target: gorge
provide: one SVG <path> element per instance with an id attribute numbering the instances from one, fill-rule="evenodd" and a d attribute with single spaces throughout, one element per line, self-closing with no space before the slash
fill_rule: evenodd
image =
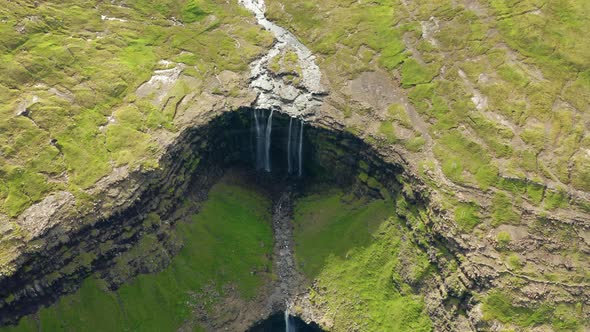
<path id="1" fill-rule="evenodd" d="M 293 253 L 295 246 L 291 223 L 293 199 L 327 186 L 353 191 L 349 199 L 390 200 L 395 198 L 414 201 L 423 199 L 416 196 L 405 198 L 398 181 L 404 170 L 398 165 L 384 163 L 376 152 L 350 134 L 311 127 L 304 132 L 302 123 L 280 113 L 265 112 L 268 116 L 260 116 L 262 111 L 245 109 L 227 113 L 202 127 L 190 130 L 182 140 L 166 158 L 169 172 L 153 179 L 155 180 L 134 204 L 112 218 L 99 221 L 93 226 L 69 235 L 72 240 L 62 243 L 48 242 L 42 253 L 37 253 L 22 272 L 4 280 L 1 288 L 11 300 L 3 304 L 3 322 L 7 323 L 20 315 L 34 312 L 40 304 L 53 302 L 63 293 L 77 288 L 82 279 L 93 273 L 106 281 L 109 289 L 115 290 L 137 273 L 156 272 L 172 262 L 182 242 L 174 232 L 175 224 L 183 225 L 181 197 L 190 197 L 196 207 L 207 197 L 207 190 L 226 172 L 252 183 L 248 186 L 265 188 L 273 203 L 272 223 L 274 232 L 273 272 L 277 279 L 265 288 L 271 288 L 256 307 L 259 311 L 227 323 L 231 330 L 244 328 L 263 316 L 287 310 L 286 305 L 293 310 L 309 299 L 297 297 L 306 293 L 306 279 L 298 270 Z M 294 122 L 298 122 L 298 136 L 294 144 L 292 131 Z M 146 239 L 153 241 L 147 251 L 127 248 L 144 248 Z M 296 165 L 297 174 L 289 173 L 289 164 Z M 432 311 L 439 310 L 445 300 L 441 298 Z M 291 145 L 296 145 L 296 149 L 288 153 Z M 208 325 L 214 330 L 223 326 Z M 72 257 L 72 247 L 77 249 Z M 49 235 L 58 239 L 59 234 Z"/>
<path id="2" fill-rule="evenodd" d="M 0 115 L 0 331 L 579 331 L 590 327 L 590 118 L 586 98 L 590 89 L 585 40 L 574 50 L 570 41 L 590 17 L 581 1 L 416 1 L 368 2 L 249 0 L 118 1 L 81 3 L 77 1 L 30 3 L 17 0 L 0 13 L 0 70 Z"/>

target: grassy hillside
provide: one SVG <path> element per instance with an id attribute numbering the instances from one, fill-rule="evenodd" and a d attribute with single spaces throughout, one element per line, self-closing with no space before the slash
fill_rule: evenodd
<path id="1" fill-rule="evenodd" d="M 334 324 L 333 331 L 432 331 L 432 323 L 426 312 L 422 296 L 414 292 L 407 281 L 417 283 L 428 274 L 430 265 L 424 253 L 404 237 L 391 201 L 359 199 L 336 190 L 307 196 L 297 201 L 295 208 L 295 251 L 298 265 L 310 280 L 315 280 L 311 293 L 311 299 Z M 412 271 L 403 275 L 404 271 Z"/>
<path id="2" fill-rule="evenodd" d="M 326 74 L 337 98 L 332 102 L 347 120 L 352 132 L 364 132 L 368 121 L 381 122 L 380 129 L 370 137 L 379 144 L 395 144 L 412 152 L 422 152 L 419 158 L 426 176 L 434 170 L 440 170 L 448 180 L 460 185 L 495 191 L 505 191 L 507 195 L 522 194 L 533 205 L 555 209 L 551 198 L 562 195 L 562 206 L 568 203 L 566 191 L 590 189 L 590 83 L 590 40 L 581 37 L 590 22 L 590 4 L 583 0 L 548 1 L 544 0 L 385 1 L 355 2 L 333 0 L 317 2 L 268 0 L 269 16 L 291 30 L 318 54 L 320 66 Z M 367 82 L 361 72 L 383 72 L 393 81 L 394 87 L 382 93 L 392 98 L 389 107 L 368 105 L 350 89 L 351 82 Z"/>
<path id="3" fill-rule="evenodd" d="M 133 282 L 124 285 L 116 291 L 110 291 L 102 280 L 92 277 L 86 280 L 76 293 L 62 297 L 56 304 L 42 310 L 34 317 L 23 318 L 17 328 L 0 329 L 4 331 L 37 331 L 39 326 L 43 331 L 175 331 L 190 316 L 195 308 L 202 306 L 207 310 L 224 296 L 225 286 L 232 285 L 236 287 L 240 296 L 246 301 L 257 295 L 263 283 L 271 278 L 272 232 L 270 220 L 270 201 L 254 190 L 238 185 L 223 182 L 213 187 L 200 213 L 179 224 L 176 232 L 185 245 L 165 270 L 158 273 L 138 276 Z M 144 239 L 142 244 L 134 250 L 140 250 L 142 245 L 149 245 L 149 239 Z"/>
<path id="4" fill-rule="evenodd" d="M 200 94 L 198 85 L 224 70 L 246 71 L 250 62 L 270 40 L 256 25 L 250 23 L 251 15 L 234 1 L 230 2 L 211 0 L 153 1 L 149 0 L 133 1 L 121 6 L 113 2 L 75 0 L 38 2 L 20 0 L 5 2 L 0 10 L 0 143 L 0 212 L 12 218 L 53 190 L 67 190 L 82 198 L 83 192 L 116 167 L 124 165 L 148 168 L 157 167 L 154 158 L 160 147 L 156 139 L 159 131 L 176 131 L 173 121 L 175 109 L 150 102 L 153 96 L 136 96 L 136 89 L 159 69 L 174 68 L 177 63 L 184 63 L 184 74 L 192 78 L 192 86 L 183 81 L 175 85 L 170 95 L 173 105 L 189 93 Z"/>

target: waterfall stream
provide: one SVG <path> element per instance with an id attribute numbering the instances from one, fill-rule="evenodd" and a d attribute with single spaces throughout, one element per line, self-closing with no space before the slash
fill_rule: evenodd
<path id="1" fill-rule="evenodd" d="M 298 152 L 298 176 L 300 177 L 302 176 L 303 168 L 303 157 L 302 153 L 303 147 L 303 129 L 304 123 L 302 119 L 300 122 L 299 145 Z"/>
<path id="2" fill-rule="evenodd" d="M 288 174 L 291 174 L 292 172 L 292 161 L 291 157 L 292 137 L 292 125 L 293 119 L 294 118 L 290 117 L 288 134 L 287 145 L 287 154 L 288 170 Z"/>
<path id="3" fill-rule="evenodd" d="M 322 96 L 326 93 L 321 84 L 321 72 L 315 61 L 315 57 L 309 49 L 287 30 L 270 21 L 265 17 L 266 7 L 264 0 L 237 0 L 240 4 L 255 14 L 257 23 L 273 34 L 277 41 L 267 54 L 256 60 L 251 65 L 251 88 L 259 94 L 254 107 L 260 109 L 279 109 L 283 112 L 293 117 L 304 118 L 314 117 L 322 105 Z M 272 59 L 287 50 L 292 50 L 298 55 L 298 63 L 301 70 L 301 82 L 298 86 L 294 86 L 273 74 L 268 67 Z"/>
<path id="4" fill-rule="evenodd" d="M 289 175 L 296 173 L 300 178 L 303 173 L 303 119 L 308 119 L 314 117 L 322 105 L 322 96 L 326 93 L 321 84 L 321 72 L 315 61 L 315 57 L 309 49 L 296 38 L 292 33 L 280 26 L 268 20 L 265 15 L 266 11 L 266 5 L 264 0 L 238 0 L 238 2 L 253 13 L 256 17 L 257 23 L 273 34 L 277 41 L 267 54 L 258 59 L 251 64 L 251 87 L 258 95 L 254 107 L 257 136 L 257 151 L 256 166 L 257 170 L 263 169 L 267 172 L 271 172 L 271 160 L 270 156 L 272 121 L 273 110 L 278 110 L 289 115 L 290 119 L 287 141 L 287 163 Z M 287 83 L 272 73 L 268 66 L 272 59 L 287 50 L 293 50 L 297 55 L 299 65 L 301 69 L 301 83 L 297 86 Z M 271 110 L 266 126 L 261 121 L 263 115 L 262 108 Z M 299 119 L 299 132 L 293 135 L 293 117 Z M 294 152 L 295 144 L 299 144 Z M 264 130 L 265 136 L 261 135 Z"/>
<path id="5" fill-rule="evenodd" d="M 287 154 L 288 174 L 292 174 L 296 173 L 300 177 L 302 176 L 303 168 L 303 128 L 304 124 L 303 120 L 298 120 L 290 117 L 289 126 L 287 140 Z M 299 129 L 297 129 L 297 123 L 299 123 Z M 295 125 L 293 125 L 294 119 L 295 121 Z"/>
<path id="6" fill-rule="evenodd" d="M 266 172 L 271 172 L 270 152 L 271 140 L 272 122 L 273 110 L 271 110 L 268 119 L 266 127 L 265 144 L 265 157 L 264 162 L 265 160 L 264 168 Z"/>
<path id="7" fill-rule="evenodd" d="M 262 135 L 262 126 L 260 122 L 260 118 L 262 117 L 262 110 L 254 110 L 254 119 L 256 131 L 256 169 L 259 170 L 263 168 L 264 162 L 263 158 L 264 158 L 262 153 L 263 151 L 262 147 L 264 146 L 264 138 Z"/>
<path id="8" fill-rule="evenodd" d="M 285 327 L 285 331 L 288 332 L 295 332 L 295 330 L 292 326 L 288 309 L 287 308 L 284 312 Z"/>
<path id="9" fill-rule="evenodd" d="M 274 111 L 271 110 L 267 118 L 262 110 L 254 109 L 255 142 L 256 170 L 263 170 L 271 173 L 272 169 L 271 157 L 273 120 Z M 303 173 L 303 131 L 304 121 L 291 117 L 289 123 L 286 140 L 287 142 L 286 152 L 287 158 L 287 174 L 297 174 L 300 178 Z M 279 129 L 279 134 L 282 132 Z"/>

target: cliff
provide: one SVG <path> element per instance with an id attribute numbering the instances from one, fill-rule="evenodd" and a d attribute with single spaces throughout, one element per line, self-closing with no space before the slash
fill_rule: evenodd
<path id="1" fill-rule="evenodd" d="M 345 5 L 329 1 L 313 4 L 297 1 L 282 3 L 270 0 L 265 13 L 258 1 L 244 1 L 254 14 L 233 3 L 166 2 L 161 6 L 98 3 L 90 8 L 76 3 L 10 3 L 2 15 L 3 78 L 0 82 L 2 103 L 0 182 L 0 323 L 8 323 L 77 288 L 84 278 L 98 271 L 115 287 L 141 273 L 161 270 L 179 249 L 171 234 L 173 223 L 152 221 L 148 216 L 155 213 L 163 220 L 172 220 L 181 198 L 197 183 L 205 193 L 221 169 L 242 159 L 238 147 L 247 139 L 229 132 L 233 128 L 248 128 L 251 109 L 272 109 L 303 120 L 311 127 L 309 142 L 328 153 L 321 163 L 345 179 L 365 172 L 357 181 L 379 193 L 380 185 L 396 198 L 403 231 L 414 246 L 425 252 L 437 272 L 413 286 L 425 297 L 426 307 L 437 330 L 461 330 L 546 327 L 567 330 L 571 320 L 578 329 L 589 320 L 590 222 L 590 133 L 587 42 L 572 47 L 590 8 L 580 1 L 511 3 L 502 1 L 356 3 Z M 301 317 L 334 326 L 329 317 L 330 307 L 303 294 L 293 303 L 302 307 Z M 125 272 L 114 258 L 136 249 L 149 234 L 157 236 L 157 245 L 125 260 Z M 346 153 L 368 163 L 366 171 Z"/>

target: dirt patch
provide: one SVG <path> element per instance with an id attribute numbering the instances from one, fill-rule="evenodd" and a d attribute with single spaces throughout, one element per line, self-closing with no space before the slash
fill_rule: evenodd
<path id="1" fill-rule="evenodd" d="M 354 80 L 347 82 L 342 92 L 346 95 L 350 95 L 355 100 L 367 106 L 376 110 L 384 109 L 394 102 L 400 102 L 401 98 L 396 92 L 396 85 L 395 83 L 388 74 L 382 71 L 377 71 L 373 72 L 365 72 L 361 74 Z"/>

